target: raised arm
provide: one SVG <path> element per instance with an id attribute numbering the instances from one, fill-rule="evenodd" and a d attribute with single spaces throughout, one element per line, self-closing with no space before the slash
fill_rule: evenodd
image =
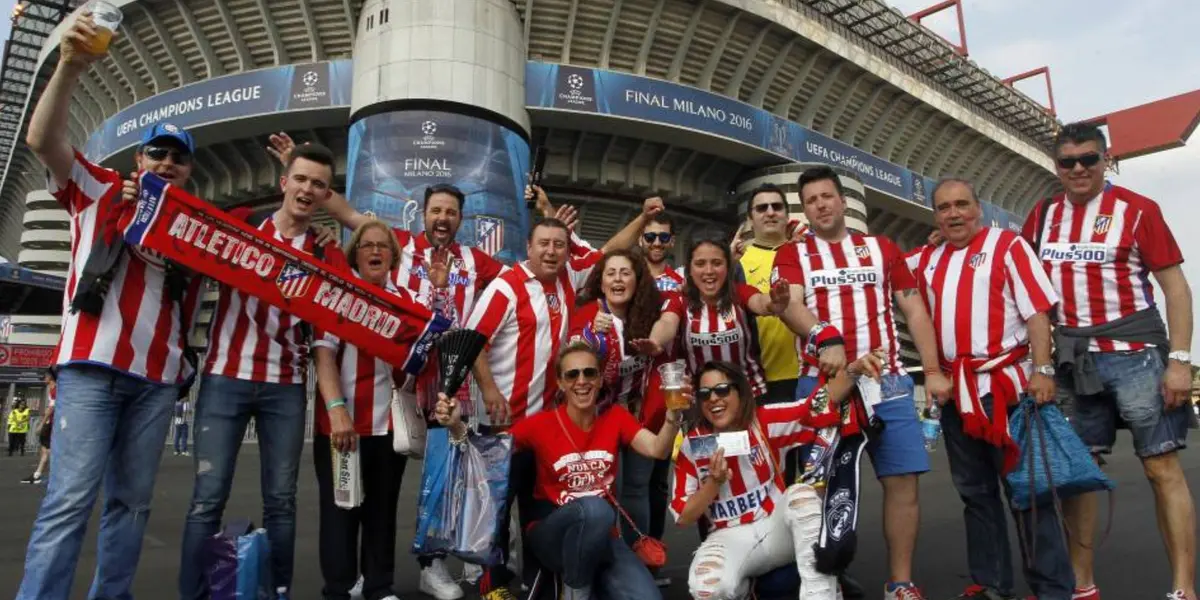
<path id="1" fill-rule="evenodd" d="M 369 220 L 369 217 L 353 208 L 343 194 L 331 190 L 330 195 L 321 205 L 335 221 L 352 231 Z M 286 169 L 292 151 L 296 148 L 296 144 L 287 132 L 280 132 L 269 136 L 270 145 L 266 147 L 267 152 L 280 161 Z"/>
<path id="2" fill-rule="evenodd" d="M 656 196 L 646 199 L 643 204 L 642 213 L 631 221 L 602 247 L 601 252 L 605 253 L 615 250 L 632 248 L 637 244 L 637 240 L 646 224 L 652 220 L 654 216 L 665 209 L 662 198 Z"/>
<path id="3" fill-rule="evenodd" d="M 722 487 L 728 482 L 731 472 L 725 459 L 723 448 L 718 448 L 711 457 L 709 473 L 701 482 L 698 488 L 688 498 L 677 519 L 677 524 L 681 526 L 689 526 L 705 516 L 710 506 L 719 495 Z"/>
<path id="4" fill-rule="evenodd" d="M 47 169 L 58 187 L 63 187 L 67 184 L 74 161 L 74 150 L 67 138 L 67 124 L 71 98 L 81 76 L 87 71 L 91 64 L 104 56 L 81 51 L 96 32 L 89 11 L 83 11 L 61 37 L 59 62 L 30 118 L 26 142 L 29 148 Z"/>
<path id="5" fill-rule="evenodd" d="M 640 454 L 648 458 L 663 459 L 669 457 L 679 430 L 680 421 L 682 416 L 680 412 L 669 408 L 666 412 L 665 421 L 657 434 L 653 433 L 647 429 L 641 428 L 631 442 L 631 447 Z M 685 383 L 683 394 L 691 405 L 693 398 L 690 383 Z"/>

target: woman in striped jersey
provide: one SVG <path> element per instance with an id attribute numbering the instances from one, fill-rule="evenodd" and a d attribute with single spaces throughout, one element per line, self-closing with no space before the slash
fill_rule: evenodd
<path id="1" fill-rule="evenodd" d="M 405 375 L 386 362 L 369 355 L 329 333 L 316 332 L 314 344 L 318 389 L 313 453 L 319 491 L 319 561 L 324 581 L 323 598 L 348 597 L 361 569 L 363 577 L 362 596 L 367 600 L 397 600 L 392 591 L 396 541 L 396 511 L 407 458 L 393 451 L 390 401 L 393 389 L 404 384 Z M 357 275 L 377 287 L 401 296 L 409 293 L 395 286 L 389 276 L 400 260 L 400 247 L 388 224 L 373 219 L 357 227 L 345 252 Z M 362 504 L 353 508 L 340 508 L 334 501 L 332 449 L 344 452 L 356 451 L 364 491 Z"/>
<path id="2" fill-rule="evenodd" d="M 814 546 L 821 528 L 822 502 L 814 487 L 800 482 L 785 488 L 784 474 L 780 466 L 786 451 L 813 442 L 817 429 L 836 425 L 840 420 L 835 407 L 855 387 L 845 371 L 807 399 L 758 407 L 749 380 L 739 365 L 718 361 L 704 364 L 694 378 L 695 399 L 700 405 L 700 423 L 688 433 L 676 461 L 674 495 L 669 508 L 680 526 L 700 522 L 707 534 L 689 567 L 689 591 L 696 600 L 720 600 L 746 597 L 750 579 L 795 562 L 802 579 L 799 600 L 841 600 L 836 576 L 818 573 L 815 568 Z M 848 373 L 878 373 L 878 358 L 871 354 L 848 366 Z M 726 457 L 724 446 L 735 447 L 736 438 L 727 443 L 722 435 L 745 439 L 744 451 Z"/>

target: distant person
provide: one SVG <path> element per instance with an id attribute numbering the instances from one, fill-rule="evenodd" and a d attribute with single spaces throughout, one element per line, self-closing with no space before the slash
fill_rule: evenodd
<path id="1" fill-rule="evenodd" d="M 173 420 L 174 428 L 174 436 L 173 443 L 175 456 L 189 456 L 188 447 L 189 420 L 190 412 L 190 403 L 186 396 L 176 401 L 174 409 L 174 416 Z"/>
<path id="2" fill-rule="evenodd" d="M 1061 301 L 1056 312 L 1055 359 L 1060 400 L 1071 408 L 1075 430 L 1096 456 L 1111 453 L 1119 421 L 1130 428 L 1133 447 L 1154 492 L 1156 513 L 1172 574 L 1171 600 L 1195 600 L 1196 536 L 1195 505 L 1177 452 L 1186 446 L 1191 394 L 1192 294 L 1182 266 L 1184 258 L 1157 203 L 1104 179 L 1109 159 L 1105 135 L 1093 124 L 1077 123 L 1064 126 L 1055 140 L 1057 172 L 1065 192 L 1038 204 L 1027 218 L 1022 235 L 1035 246 Z M 1070 551 L 1077 581 L 1075 600 L 1100 600 L 1092 562 L 1098 497 L 1093 492 L 1063 501 L 1071 535 Z M 1150 282 L 1154 278 L 1166 302 L 1161 314 Z"/>
<path id="3" fill-rule="evenodd" d="M 24 456 L 26 437 L 29 430 L 30 410 L 23 399 L 15 400 L 14 405 L 7 417 L 8 435 L 9 435 L 8 456 L 10 457 L 19 452 L 19 456 Z"/>
<path id="4" fill-rule="evenodd" d="M 45 373 L 45 381 L 47 388 L 47 408 L 42 416 L 38 431 L 38 436 L 40 448 L 39 453 L 39 461 L 34 473 L 21 481 L 21 483 L 32 484 L 42 484 L 49 467 L 51 440 L 53 431 L 54 411 L 56 396 L 56 370 L 53 366 Z"/>

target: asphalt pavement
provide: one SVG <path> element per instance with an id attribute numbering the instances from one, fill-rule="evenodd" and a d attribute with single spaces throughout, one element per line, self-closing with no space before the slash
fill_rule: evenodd
<path id="1" fill-rule="evenodd" d="M 1124 433 L 1106 470 L 1117 483 L 1116 516 L 1108 542 L 1098 550 L 1096 569 L 1105 600 L 1163 599 L 1170 583 L 1169 570 L 1156 523 L 1152 493 L 1131 450 L 1128 435 Z M 970 583 L 966 568 L 962 505 L 951 486 L 944 453 L 936 452 L 933 471 L 921 478 L 922 523 L 913 576 L 930 600 L 951 598 Z M 184 518 L 192 488 L 193 459 L 173 456 L 168 451 L 163 458 L 134 593 L 138 599 L 173 600 Z M 0 455 L 0 595 L 15 594 L 22 572 L 25 550 L 32 522 L 44 492 L 44 486 L 18 483 L 35 467 L 35 456 L 6 458 Z M 318 561 L 316 483 L 310 452 L 306 449 L 299 488 L 294 600 L 319 599 L 322 582 Z M 881 492 L 868 468 L 864 483 L 864 508 L 860 516 L 859 547 L 852 573 L 868 590 L 868 599 L 882 598 L 882 587 L 887 575 L 886 550 L 882 540 L 880 506 Z M 409 552 L 415 518 L 420 462 L 410 463 L 400 499 L 396 592 L 402 600 L 427 598 L 418 591 L 418 566 Z M 260 522 L 259 457 L 256 446 L 247 444 L 242 450 L 232 495 L 226 511 L 227 517 L 246 516 Z M 668 531 L 669 564 L 664 572 L 675 580 L 663 593 L 668 600 L 687 599 L 686 570 L 698 541 L 695 529 L 670 527 Z M 87 541 L 76 572 L 73 598 L 84 598 L 95 566 L 97 510 L 91 521 Z M 1194 495 L 1200 488 L 1200 450 L 1190 449 L 1180 454 Z M 456 564 L 452 572 L 461 573 Z"/>

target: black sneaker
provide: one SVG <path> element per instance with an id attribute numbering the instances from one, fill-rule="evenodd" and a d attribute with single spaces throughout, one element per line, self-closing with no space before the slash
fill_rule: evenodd
<path id="1" fill-rule="evenodd" d="M 20 483 L 27 484 L 41 484 L 43 480 L 42 476 L 32 475 L 28 477 L 21 480 Z"/>

